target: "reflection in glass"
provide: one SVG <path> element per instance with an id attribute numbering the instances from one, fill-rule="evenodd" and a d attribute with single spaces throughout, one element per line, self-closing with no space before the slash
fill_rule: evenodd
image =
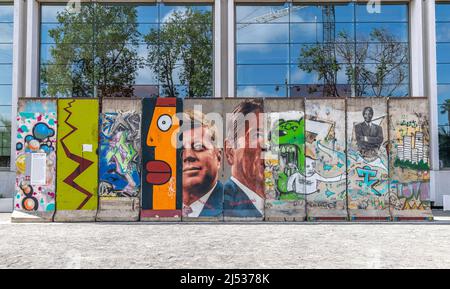
<path id="1" fill-rule="evenodd" d="M 285 18 L 283 12 L 286 8 L 282 6 L 269 6 L 265 9 L 260 6 L 237 5 L 236 10 L 243 14 L 237 17 L 236 29 L 237 39 L 236 56 L 237 85 L 268 85 L 276 83 L 287 83 L 289 87 L 285 96 L 388 96 L 400 97 L 409 95 L 409 85 L 408 4 L 382 4 L 380 16 L 367 13 L 365 4 L 346 3 L 348 4 L 290 5 L 290 21 L 279 22 L 279 18 Z M 285 41 L 289 42 L 288 52 L 289 72 L 280 69 L 286 64 L 285 52 L 279 49 Z M 284 26 L 288 26 L 289 36 L 286 40 L 285 31 Z M 258 33 L 259 26 L 265 26 L 264 33 Z M 242 43 L 264 43 L 264 45 L 246 45 Z M 264 18 L 260 15 L 262 10 L 266 11 Z"/>
<path id="2" fill-rule="evenodd" d="M 450 59 L 448 53 L 450 46 L 450 3 L 436 3 L 436 24 L 437 52 L 437 73 L 438 95 L 438 116 L 439 128 L 438 132 L 439 136 L 439 152 L 440 168 L 450 168 L 450 76 Z"/>
<path id="3" fill-rule="evenodd" d="M 81 12 L 73 13 L 65 9 L 65 6 L 42 5 L 41 44 L 40 92 L 42 97 L 67 97 L 154 96 L 161 93 L 165 96 L 180 96 L 177 86 L 184 86 L 183 95 L 190 97 L 195 96 L 212 96 L 212 54 L 212 10 L 210 6 L 176 6 L 160 4 L 154 5 L 134 5 L 89 3 L 81 5 Z"/>

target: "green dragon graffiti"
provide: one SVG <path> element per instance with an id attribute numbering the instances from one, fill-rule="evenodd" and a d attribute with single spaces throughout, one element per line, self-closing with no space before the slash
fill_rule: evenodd
<path id="1" fill-rule="evenodd" d="M 286 121 L 282 119 L 278 120 L 273 127 L 270 134 L 270 141 L 273 149 L 279 153 L 280 157 L 280 165 L 285 169 L 278 168 L 278 172 L 275 172 L 276 178 L 276 185 L 279 193 L 282 194 L 289 194 L 288 185 L 288 180 L 291 175 L 297 172 L 304 174 L 305 166 L 305 155 L 304 151 L 305 137 L 304 129 L 305 123 L 303 118 L 296 120 L 290 120 Z M 281 194 L 280 198 L 284 197 Z"/>

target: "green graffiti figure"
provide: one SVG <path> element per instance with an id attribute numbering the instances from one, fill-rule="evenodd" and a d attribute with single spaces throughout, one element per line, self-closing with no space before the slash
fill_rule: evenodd
<path id="1" fill-rule="evenodd" d="M 273 147 L 278 148 L 279 154 L 283 160 L 284 164 L 284 170 L 276 172 L 277 177 L 276 179 L 278 192 L 282 194 L 289 194 L 287 182 L 288 183 L 289 176 L 297 172 L 304 174 L 305 168 L 305 155 L 304 151 L 305 137 L 304 129 L 305 123 L 303 118 L 298 120 L 290 120 L 286 121 L 282 119 L 275 123 L 271 131 L 270 140 Z M 278 196 L 282 199 L 283 199 L 283 196 Z"/>

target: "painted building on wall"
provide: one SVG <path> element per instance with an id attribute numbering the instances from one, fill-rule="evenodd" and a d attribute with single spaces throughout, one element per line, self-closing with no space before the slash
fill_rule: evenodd
<path id="1" fill-rule="evenodd" d="M 276 147 L 290 147 L 270 140 L 264 144 L 272 154 L 271 164 L 282 171 L 264 168 L 261 180 L 253 185 L 262 189 L 260 197 L 265 200 L 263 209 L 297 205 L 299 218 L 312 218 L 339 217 L 339 212 L 358 212 L 364 208 L 383 208 L 388 216 L 402 208 L 442 206 L 442 195 L 449 194 L 450 142 L 449 134 L 450 62 L 446 52 L 449 47 L 450 4 L 444 1 L 420 1 L 416 0 L 381 3 L 380 11 L 361 2 L 330 1 L 330 3 L 275 0 L 271 2 L 210 0 L 202 1 L 143 1 L 139 3 L 92 1 L 69 9 L 64 1 L 0 1 L 0 171 L 1 197 L 15 197 L 17 173 L 23 181 L 23 162 L 15 162 L 16 155 L 23 153 L 16 145 L 19 141 L 17 114 L 20 107 L 19 98 L 97 98 L 101 110 L 105 98 L 130 98 L 137 99 L 169 96 L 187 100 L 195 98 L 221 98 L 223 102 L 212 107 L 218 112 L 223 106 L 232 111 L 240 101 L 227 103 L 228 98 L 245 97 L 258 98 L 342 98 L 367 99 L 374 96 L 384 98 L 427 97 L 428 130 L 404 131 L 396 131 L 392 124 L 376 118 L 390 114 L 390 102 L 382 112 L 373 103 L 374 124 L 382 127 L 383 140 L 377 153 L 382 161 L 374 175 L 380 182 L 370 188 L 375 163 L 365 163 L 359 158 L 372 154 L 358 145 L 358 134 L 364 138 L 362 107 L 356 106 L 353 112 L 358 119 L 352 123 L 347 119 L 344 123 L 327 112 L 328 107 L 336 110 L 337 115 L 349 113 L 352 100 L 345 103 L 329 101 L 305 102 L 304 115 L 295 116 L 284 108 L 280 117 L 285 123 L 268 120 L 279 132 L 295 118 L 304 120 L 303 129 L 305 166 L 292 164 L 292 171 L 285 170 L 290 153 L 278 151 Z M 100 156 L 116 139 L 122 149 L 98 159 L 99 176 L 91 187 L 100 207 L 93 209 L 106 212 L 131 208 L 140 213 L 144 182 L 136 184 L 147 168 L 136 166 L 143 157 L 136 152 L 149 148 L 157 150 L 157 146 L 144 147 L 143 115 L 140 124 L 140 147 L 126 135 L 124 125 L 109 132 L 107 123 L 132 116 L 141 107 L 116 107 L 97 115 Z M 176 211 L 178 216 L 188 215 L 199 219 L 202 214 L 187 196 L 188 188 L 181 187 L 174 204 L 167 207 Z M 215 153 L 218 175 L 213 184 L 225 186 L 232 176 L 232 160 L 221 150 Z M 287 189 L 297 182 L 309 182 L 304 200 L 285 200 Z M 344 173 L 353 177 L 367 176 L 367 192 L 379 192 L 362 196 L 359 182 L 350 181 L 350 190 L 340 176 Z M 204 212 L 206 218 L 224 218 L 230 210 L 219 207 L 219 211 Z M 346 163 L 329 158 L 330 152 L 339 156 L 349 155 L 353 157 Z M 397 184 L 383 182 L 394 172 L 401 172 Z M 413 202 L 412 196 L 429 196 L 430 203 Z M 64 137 L 56 132 L 54 137 L 37 142 L 49 142 Z M 380 80 L 375 72 L 385 66 L 386 72 Z M 20 206 L 27 193 L 23 192 L 14 204 Z M 384 163 L 387 153 L 396 158 Z M 296 174 L 301 176 L 289 183 L 289 177 Z M 28 198 L 26 204 L 34 208 L 33 199 Z M 386 144 L 388 135 L 399 135 Z M 405 186 L 405 180 L 414 181 L 415 185 Z M 53 157 L 44 151 L 47 163 Z M 52 200 L 45 194 L 44 205 Z M 395 192 L 396 198 L 385 198 Z M 417 168 L 420 173 L 410 173 Z M 42 196 L 36 198 L 40 204 Z"/>

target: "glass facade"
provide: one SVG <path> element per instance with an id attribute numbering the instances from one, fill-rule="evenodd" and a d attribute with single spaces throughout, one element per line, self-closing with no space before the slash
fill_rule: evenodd
<path id="1" fill-rule="evenodd" d="M 13 58 L 12 54 L 13 50 L 13 4 L 0 4 L 0 167 L 10 167 L 11 135 L 11 119 L 12 83 L 12 66 Z"/>
<path id="2" fill-rule="evenodd" d="M 211 5 L 185 5 L 181 6 L 160 4 L 112 4 L 91 3 L 82 5 L 78 13 L 68 9 L 63 5 L 41 5 L 40 66 L 40 97 L 146 97 L 150 96 L 207 97 L 213 95 L 213 10 Z"/>
<path id="3" fill-rule="evenodd" d="M 449 52 L 450 48 L 450 3 L 436 3 L 436 27 L 437 71 L 438 108 L 439 150 L 440 168 L 450 168 L 450 56 Z"/>
<path id="4" fill-rule="evenodd" d="M 281 5 L 236 5 L 236 96 L 270 96 L 285 97 L 308 96 L 387 96 L 400 97 L 409 95 L 409 21 L 408 4 L 381 4 L 381 13 L 371 13 L 365 3 L 323 4 L 306 4 L 299 5 L 286 3 Z"/>

